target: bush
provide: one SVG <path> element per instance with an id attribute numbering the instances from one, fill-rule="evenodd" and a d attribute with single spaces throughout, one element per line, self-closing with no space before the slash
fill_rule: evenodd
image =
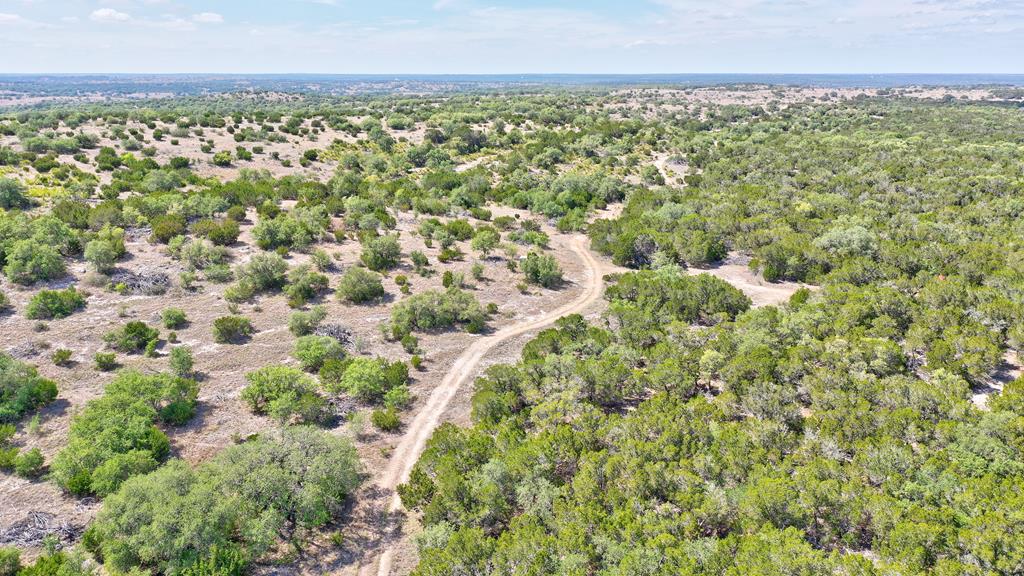
<path id="1" fill-rule="evenodd" d="M 327 360 L 342 360 L 345 355 L 344 349 L 338 341 L 328 336 L 319 336 L 309 335 L 298 338 L 295 345 L 294 355 L 299 361 L 303 369 L 309 372 L 317 372 Z"/>
<path id="2" fill-rule="evenodd" d="M 216 343 L 235 343 L 251 335 L 255 331 L 249 319 L 241 316 L 226 316 L 215 319 L 213 326 L 213 332 Z"/>
<path id="3" fill-rule="evenodd" d="M 286 366 L 267 366 L 246 374 L 246 378 L 249 383 L 243 390 L 241 396 L 253 412 L 259 414 L 268 414 L 283 423 L 290 421 L 294 416 L 306 423 L 325 423 L 330 417 L 329 408 L 326 402 L 317 392 L 317 382 L 312 378 L 298 369 Z"/>
<path id="4" fill-rule="evenodd" d="M 30 319 L 61 319 L 69 316 L 76 311 L 85 307 L 86 303 L 84 296 L 73 287 L 62 290 L 42 290 L 33 297 L 26 308 L 26 317 Z"/>
<path id="5" fill-rule="evenodd" d="M 116 261 L 118 257 L 115 249 L 109 241 L 97 239 L 89 242 L 86 246 L 84 254 L 86 261 L 91 264 L 95 271 L 102 274 L 106 274 L 113 270 Z"/>
<path id="6" fill-rule="evenodd" d="M 20 181 L 5 177 L 0 177 L 0 209 L 8 210 L 28 208 L 31 204 L 28 199 L 24 194 L 25 190 L 24 186 Z"/>
<path id="7" fill-rule="evenodd" d="M 288 325 L 290 332 L 296 336 L 305 336 L 312 333 L 327 316 L 326 308 L 322 306 L 315 306 L 309 312 L 301 311 L 297 311 L 291 314 Z"/>
<path id="8" fill-rule="evenodd" d="M 11 308 L 11 305 L 8 296 L 2 291 L 0 291 L 0 314 L 2 314 Z"/>
<path id="9" fill-rule="evenodd" d="M 207 220 L 202 220 L 194 224 L 192 229 L 194 234 L 209 239 L 214 245 L 221 246 L 229 246 L 235 243 L 240 233 L 240 228 L 238 222 L 229 218 L 221 221 Z"/>
<path id="10" fill-rule="evenodd" d="M 398 430 L 401 426 L 401 422 L 397 412 L 394 408 L 388 407 L 387 408 L 374 410 L 371 415 L 371 421 L 374 426 L 383 431 L 389 432 Z"/>
<path id="11" fill-rule="evenodd" d="M 55 351 L 51 356 L 51 360 L 54 365 L 63 367 L 69 365 L 73 352 L 68 349 L 61 348 Z"/>
<path id="12" fill-rule="evenodd" d="M 151 341 L 156 341 L 159 337 L 159 331 L 154 328 L 149 327 L 146 323 L 139 321 L 128 322 L 122 329 L 108 333 L 103 337 L 106 343 L 116 350 L 125 353 L 137 353 L 143 351 Z"/>
<path id="13" fill-rule="evenodd" d="M 0 548 L 0 576 L 16 576 L 21 568 L 20 557 L 20 552 L 17 548 L 4 546 Z"/>
<path id="14" fill-rule="evenodd" d="M 540 285 L 546 288 L 554 288 L 561 284 L 563 279 L 562 272 L 556 259 L 550 255 L 534 252 L 530 252 L 521 264 L 521 268 L 524 273 L 528 283 Z"/>
<path id="15" fill-rule="evenodd" d="M 303 306 L 309 301 L 317 297 L 328 289 L 329 280 L 326 276 L 315 271 L 308 265 L 302 265 L 292 270 L 289 274 L 289 283 L 285 290 L 289 306 L 295 308 Z"/>
<path id="16" fill-rule="evenodd" d="M 279 290 L 285 285 L 287 279 L 286 275 L 288 268 L 286 261 L 276 253 L 256 253 L 247 264 L 238 267 L 235 274 L 239 284 L 249 284 L 255 292 L 269 292 Z"/>
<path id="17" fill-rule="evenodd" d="M 186 231 L 186 220 L 181 214 L 167 214 L 156 216 L 150 219 L 152 231 L 150 242 L 166 244 L 174 237 L 184 235 Z"/>
<path id="18" fill-rule="evenodd" d="M 61 487 L 75 494 L 105 494 L 115 490 L 126 477 L 166 458 L 170 449 L 169 439 L 155 424 L 181 425 L 194 415 L 198 387 L 194 381 L 167 374 L 144 374 L 134 371 L 124 371 L 107 385 L 102 396 L 89 402 L 83 410 L 72 419 L 67 445 L 55 458 L 51 467 L 53 477 Z"/>
<path id="19" fill-rule="evenodd" d="M 0 424 L 17 422 L 26 413 L 39 408 L 54 400 L 57 395 L 57 384 L 52 381 L 39 376 L 36 368 L 19 361 L 0 351 Z"/>
<path id="20" fill-rule="evenodd" d="M 385 292 L 380 275 L 365 269 L 357 267 L 352 267 L 345 271 L 340 280 L 337 289 L 337 294 L 339 299 L 353 303 L 362 303 L 379 299 L 384 296 Z"/>
<path id="21" fill-rule="evenodd" d="M 364 265 L 371 270 L 380 271 L 391 269 L 398 265 L 401 255 L 400 245 L 396 236 L 388 235 L 375 237 L 364 240 L 363 249 L 360 258 Z"/>
<path id="22" fill-rule="evenodd" d="M 116 359 L 116 355 L 113 353 L 107 353 L 97 352 L 94 356 L 95 365 L 97 370 L 107 372 L 116 369 L 118 365 Z"/>
<path id="23" fill-rule="evenodd" d="M 45 461 L 41 452 L 37 447 L 20 453 L 15 462 L 15 473 L 19 476 L 24 478 L 35 479 L 43 474 Z"/>
<path id="24" fill-rule="evenodd" d="M 340 383 L 340 387 L 355 398 L 365 402 L 378 402 L 382 400 L 387 392 L 395 387 L 405 385 L 408 379 L 408 373 L 405 364 L 401 362 L 390 363 L 383 359 L 355 358 L 346 369 Z"/>
<path id="25" fill-rule="evenodd" d="M 477 300 L 471 294 L 453 287 L 444 292 L 430 291 L 412 296 L 398 303 L 392 310 L 391 323 L 385 328 L 391 338 L 398 340 L 415 330 L 429 331 L 448 328 L 458 324 L 465 324 L 468 331 L 479 332 L 485 327 L 486 313 Z"/>
<path id="26" fill-rule="evenodd" d="M 278 537 L 299 545 L 298 537 L 337 520 L 349 495 L 360 483 L 359 458 L 349 441 L 304 426 L 263 434 L 249 442 L 228 448 L 195 471 L 182 461 L 174 461 L 150 473 L 132 478 L 106 500 L 85 537 L 111 573 L 137 573 L 177 574 L 183 576 L 241 576 L 248 559 L 257 559 L 275 547 Z"/>
<path id="27" fill-rule="evenodd" d="M 171 349 L 169 363 L 171 371 L 176 375 L 183 378 L 191 377 L 194 365 L 194 359 L 191 349 L 186 346 L 177 346 Z"/>
<path id="28" fill-rule="evenodd" d="M 161 315 L 162 321 L 165 328 L 171 330 L 176 330 L 185 327 L 188 323 L 187 315 L 183 310 L 176 308 L 166 308 Z"/>
<path id="29" fill-rule="evenodd" d="M 15 242 L 6 255 L 5 275 L 13 282 L 25 285 L 30 285 L 36 282 L 55 279 L 64 276 L 66 270 L 63 258 L 56 247 L 28 239 Z"/>

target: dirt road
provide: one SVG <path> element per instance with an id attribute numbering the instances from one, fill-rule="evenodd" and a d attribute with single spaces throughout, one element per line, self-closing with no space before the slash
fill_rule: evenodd
<path id="1" fill-rule="evenodd" d="M 573 238 L 571 248 L 586 266 L 588 272 L 584 281 L 584 290 L 575 300 L 563 306 L 517 324 L 505 328 L 476 341 L 460 356 L 441 382 L 432 392 L 427 402 L 408 427 L 404 435 L 390 457 L 387 467 L 382 471 L 376 481 L 379 488 L 390 493 L 407 480 L 412 469 L 425 447 L 426 442 L 440 423 L 441 416 L 455 395 L 474 375 L 480 362 L 488 352 L 503 342 L 521 335 L 546 328 L 563 316 L 582 312 L 601 298 L 603 269 L 588 247 L 588 239 L 583 235 Z M 361 566 L 359 575 L 390 576 L 393 548 L 387 548 L 377 559 Z M 402 506 L 396 492 L 392 497 L 389 507 L 390 512 L 397 511 Z"/>

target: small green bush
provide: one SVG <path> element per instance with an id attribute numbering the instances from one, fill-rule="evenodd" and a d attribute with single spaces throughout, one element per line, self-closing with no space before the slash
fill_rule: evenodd
<path id="1" fill-rule="evenodd" d="M 23 285 L 30 285 L 36 282 L 55 279 L 64 276 L 66 271 L 64 260 L 60 252 L 56 247 L 29 239 L 15 242 L 11 248 L 7 250 L 4 272 L 11 281 Z"/>
<path id="2" fill-rule="evenodd" d="M 365 269 L 357 267 L 347 269 L 340 280 L 337 289 L 338 299 L 353 303 L 363 303 L 379 299 L 384 296 L 385 292 L 380 275 Z"/>
<path id="3" fill-rule="evenodd" d="M 311 334 L 327 316 L 327 311 L 325 307 L 321 306 L 315 306 L 309 311 L 299 311 L 293 312 L 289 318 L 288 324 L 290 332 L 296 336 L 305 336 Z"/>
<path id="4" fill-rule="evenodd" d="M 116 350 L 125 353 L 137 353 L 146 349 L 150 342 L 158 340 L 159 336 L 159 330 L 149 327 L 146 323 L 139 321 L 133 321 L 126 324 L 122 329 L 108 333 L 104 337 L 105 342 Z"/>
<path id="5" fill-rule="evenodd" d="M 42 290 L 33 297 L 26 308 L 26 317 L 30 319 L 62 319 L 85 307 L 86 303 L 84 296 L 73 287 L 62 290 Z"/>
<path id="6" fill-rule="evenodd" d="M 171 330 L 176 330 L 185 327 L 188 323 L 187 315 L 184 311 L 178 308 L 168 308 L 163 311 L 161 315 L 162 321 L 165 328 Z"/>
<path id="7" fill-rule="evenodd" d="M 184 217 L 178 214 L 166 214 L 153 217 L 149 220 L 152 228 L 152 233 L 150 238 L 151 242 L 166 244 L 174 237 L 184 235 L 186 231 L 186 221 Z"/>
<path id="8" fill-rule="evenodd" d="M 397 237 L 392 235 L 384 235 L 386 236 L 372 237 L 365 240 L 363 246 L 363 251 L 360 257 L 362 262 L 368 268 L 375 271 L 381 271 L 391 269 L 398 265 L 401 255 L 401 250 Z"/>
<path id="9" fill-rule="evenodd" d="M 246 378 L 249 383 L 243 390 L 241 396 L 253 412 L 259 414 L 268 414 L 283 423 L 297 416 L 302 422 L 315 423 L 325 423 L 330 417 L 328 404 L 317 392 L 317 381 L 296 368 L 285 366 L 267 366 L 247 374 Z"/>
<path id="10" fill-rule="evenodd" d="M 15 462 L 15 473 L 19 476 L 25 478 L 34 479 L 40 477 L 44 470 L 45 461 L 41 451 L 37 448 L 33 448 L 19 454 Z"/>
<path id="11" fill-rule="evenodd" d="M 388 407 L 387 408 L 374 410 L 371 415 L 371 421 L 375 427 L 383 431 L 390 432 L 398 430 L 401 426 L 401 422 L 397 412 L 394 408 Z"/>
<path id="12" fill-rule="evenodd" d="M 107 353 L 97 352 L 94 356 L 94 361 L 97 370 L 106 372 L 111 371 L 117 368 L 116 353 Z"/>
<path id="13" fill-rule="evenodd" d="M 550 255 L 534 252 L 530 252 L 521 264 L 521 268 L 525 275 L 527 282 L 534 284 L 540 285 L 546 288 L 554 288 L 561 284 L 563 280 L 562 272 L 555 258 Z"/>
<path id="14" fill-rule="evenodd" d="M 53 352 L 51 359 L 54 365 L 63 367 L 69 365 L 73 352 L 68 349 L 61 348 Z"/>
<path id="15" fill-rule="evenodd" d="M 295 345 L 294 355 L 299 361 L 303 369 L 309 372 L 318 372 L 325 362 L 332 359 L 337 360 L 343 359 L 345 355 L 344 349 L 338 341 L 328 336 L 320 336 L 309 335 L 298 338 Z"/>
<path id="16" fill-rule="evenodd" d="M 194 361 L 193 355 L 191 349 L 186 346 L 177 346 L 171 349 L 170 354 L 169 363 L 171 371 L 176 375 L 180 377 L 186 378 L 191 376 L 193 371 Z"/>
<path id="17" fill-rule="evenodd" d="M 19 549 L 12 547 L 4 546 L 0 548 L 0 576 L 17 576 L 21 568 L 20 553 Z"/>
<path id="18" fill-rule="evenodd" d="M 28 412 L 39 408 L 54 400 L 57 395 L 57 385 L 53 381 L 40 377 L 36 368 L 13 358 L 5 353 L 0 352 L 0 424 L 17 422 Z"/>
<path id="19" fill-rule="evenodd" d="M 214 321 L 213 328 L 214 339 L 218 343 L 235 343 L 249 336 L 254 333 L 254 329 L 249 319 L 241 316 L 226 316 L 218 318 Z"/>

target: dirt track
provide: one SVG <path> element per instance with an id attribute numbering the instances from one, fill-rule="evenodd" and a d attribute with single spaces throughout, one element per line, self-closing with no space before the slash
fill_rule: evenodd
<path id="1" fill-rule="evenodd" d="M 425 447 L 426 442 L 439 424 L 442 415 L 454 396 L 475 373 L 480 362 L 487 353 L 503 342 L 521 335 L 548 327 L 561 317 L 582 312 L 601 298 L 603 269 L 601 265 L 589 250 L 587 237 L 578 236 L 573 239 L 571 247 L 588 269 L 583 293 L 572 302 L 521 323 L 507 327 L 476 341 L 463 352 L 441 382 L 432 392 L 426 404 L 411 423 L 376 481 L 379 489 L 393 493 L 398 485 L 407 480 L 412 469 Z M 372 559 L 358 570 L 360 575 L 376 574 L 385 576 L 390 574 L 393 548 L 387 548 L 378 558 Z M 389 507 L 390 512 L 397 511 L 402 506 L 396 492 L 392 497 Z"/>

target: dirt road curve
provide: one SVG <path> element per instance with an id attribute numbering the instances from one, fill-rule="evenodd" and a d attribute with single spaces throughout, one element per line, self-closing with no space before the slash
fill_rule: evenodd
<path id="1" fill-rule="evenodd" d="M 410 472 L 423 450 L 428 439 L 439 424 L 441 416 L 455 395 L 475 373 L 480 362 L 489 351 L 504 341 L 526 333 L 546 328 L 563 316 L 582 312 L 601 298 L 603 269 L 588 248 L 588 239 L 582 235 L 572 239 L 571 247 L 585 265 L 587 269 L 583 292 L 572 302 L 536 317 L 500 330 L 490 335 L 477 340 L 460 356 L 441 382 L 432 392 L 427 402 L 413 420 L 391 456 L 387 466 L 376 481 L 379 487 L 390 492 L 395 490 L 397 486 L 408 479 Z M 390 576 L 392 549 L 388 548 L 382 553 L 377 561 L 363 565 L 359 571 L 360 575 Z M 400 507 L 400 500 L 396 492 L 391 501 L 388 511 L 397 511 Z"/>

